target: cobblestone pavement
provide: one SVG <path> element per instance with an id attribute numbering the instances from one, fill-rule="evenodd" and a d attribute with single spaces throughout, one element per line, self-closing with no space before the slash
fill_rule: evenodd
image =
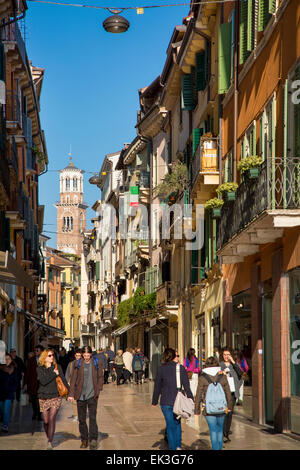
<path id="1" fill-rule="evenodd" d="M 130 384 L 117 387 L 114 383 L 106 385 L 100 396 L 98 404 L 99 450 L 165 450 L 169 447 L 164 440 L 164 434 L 165 422 L 159 406 L 155 407 L 151 406 L 153 383 L 149 382 L 141 385 Z M 0 433 L 0 450 L 42 450 L 46 448 L 46 440 L 42 422 L 32 421 L 32 410 L 30 406 L 21 407 L 14 401 L 8 434 Z M 287 436 L 271 433 L 266 429 L 256 426 L 237 416 L 233 418 L 231 441 L 224 446 L 224 450 L 248 450 L 252 449 L 261 450 L 300 450 L 300 442 Z M 72 413 L 72 405 L 64 400 L 58 415 L 55 435 L 53 443 L 55 450 L 79 450 L 80 442 L 78 423 L 74 422 L 69 418 Z M 210 449 L 208 429 L 204 418 L 194 417 L 190 423 L 183 422 L 182 450 L 206 450 Z"/>

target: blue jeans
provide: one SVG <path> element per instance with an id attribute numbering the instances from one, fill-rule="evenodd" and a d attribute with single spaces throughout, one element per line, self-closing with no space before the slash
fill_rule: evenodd
<path id="1" fill-rule="evenodd" d="M 176 416 L 173 412 L 173 406 L 165 405 L 160 405 L 165 418 L 167 429 L 167 434 L 170 450 L 175 450 L 181 447 L 181 437 L 182 433 L 181 426 L 181 419 L 176 420 Z"/>
<path id="2" fill-rule="evenodd" d="M 222 450 L 223 448 L 223 427 L 225 418 L 225 414 L 220 415 L 216 416 L 211 415 L 207 415 L 206 418 L 209 427 L 210 433 L 210 437 L 212 448 L 212 450 Z"/>
<path id="3" fill-rule="evenodd" d="M 8 426 L 9 419 L 10 417 L 10 413 L 12 402 L 14 400 L 8 399 L 4 401 L 0 401 L 0 412 L 3 418 L 3 425 Z"/>

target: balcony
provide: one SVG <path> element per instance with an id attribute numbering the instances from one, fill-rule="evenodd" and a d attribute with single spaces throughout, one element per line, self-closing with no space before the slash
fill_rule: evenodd
<path id="1" fill-rule="evenodd" d="M 113 306 L 109 304 L 108 305 L 104 305 L 103 310 L 102 318 L 104 321 L 107 320 L 111 320 L 113 317 Z"/>
<path id="2" fill-rule="evenodd" d="M 168 281 L 159 286 L 156 291 L 156 306 L 159 311 L 165 311 L 171 314 L 177 315 L 178 311 L 179 300 L 180 290 L 180 286 L 179 282 L 175 281 Z"/>
<path id="3" fill-rule="evenodd" d="M 116 280 L 123 279 L 125 279 L 124 267 L 124 263 L 123 260 L 118 260 L 115 265 L 115 276 Z"/>
<path id="4" fill-rule="evenodd" d="M 129 268 L 133 267 L 137 267 L 138 261 L 138 259 L 137 250 L 133 250 L 128 256 L 125 256 L 125 268 L 129 269 Z"/>
<path id="5" fill-rule="evenodd" d="M 20 31 L 19 27 L 17 23 L 12 23 L 1 28 L 1 41 L 8 46 L 6 49 L 8 56 L 14 59 L 12 63 L 15 67 L 19 64 L 16 59 L 17 59 L 14 53 L 17 51 L 25 68 L 26 65 L 26 49 L 25 44 Z"/>
<path id="6" fill-rule="evenodd" d="M 61 288 L 64 289 L 72 289 L 72 283 L 64 281 L 61 281 Z"/>
<path id="7" fill-rule="evenodd" d="M 6 125 L 7 129 L 11 129 L 15 130 L 17 129 L 21 130 L 21 109 L 20 96 L 12 91 L 8 90 L 6 90 L 6 103 L 5 107 L 6 119 Z M 13 134 L 15 135 L 14 131 Z"/>
<path id="8" fill-rule="evenodd" d="M 285 159 L 279 156 L 274 159 L 269 159 L 262 164 L 258 178 L 254 179 L 245 179 L 236 191 L 236 200 L 232 202 L 225 202 L 222 208 L 218 230 L 217 243 L 218 256 L 222 256 L 222 263 L 227 264 L 242 262 L 244 257 L 258 252 L 260 245 L 273 242 L 283 236 L 284 228 L 300 226 L 300 157 Z"/>
<path id="9" fill-rule="evenodd" d="M 88 326 L 83 324 L 81 324 L 81 328 L 80 330 L 82 334 L 88 334 Z"/>
<path id="10" fill-rule="evenodd" d="M 14 137 L 12 137 L 11 144 L 11 151 L 10 153 L 11 161 L 10 163 L 16 174 L 17 176 L 18 174 L 18 161 L 17 148 L 16 143 Z"/>
<path id="11" fill-rule="evenodd" d="M 208 200 L 219 184 L 218 152 L 218 137 L 214 137 L 209 139 L 205 138 L 206 139 L 201 138 L 200 142 L 196 150 L 192 160 L 192 197 L 196 204 L 202 204 Z"/>
<path id="12" fill-rule="evenodd" d="M 92 280 L 88 282 L 87 289 L 87 291 L 88 295 L 90 293 L 95 293 L 95 295 L 98 291 L 98 281 Z"/>

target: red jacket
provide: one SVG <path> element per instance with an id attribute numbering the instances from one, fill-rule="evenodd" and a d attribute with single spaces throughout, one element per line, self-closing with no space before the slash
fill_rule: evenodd
<path id="1" fill-rule="evenodd" d="M 37 373 L 37 368 L 38 366 L 36 356 L 34 356 L 29 359 L 25 373 L 24 378 L 24 385 L 27 385 L 27 391 L 29 395 L 37 395 L 38 386 Z"/>

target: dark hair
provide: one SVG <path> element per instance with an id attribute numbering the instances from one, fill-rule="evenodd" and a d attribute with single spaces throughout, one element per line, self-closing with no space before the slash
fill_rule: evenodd
<path id="1" fill-rule="evenodd" d="M 233 351 L 231 347 L 224 347 L 222 350 L 222 354 L 226 351 L 227 351 L 232 355 L 233 355 Z"/>
<path id="2" fill-rule="evenodd" d="M 39 343 L 36 347 L 35 345 L 35 349 L 39 349 L 38 348 L 43 352 L 44 351 L 44 347 L 40 344 Z"/>
<path id="3" fill-rule="evenodd" d="M 219 366 L 219 362 L 218 361 L 215 357 L 212 356 L 208 358 L 205 363 L 205 367 L 217 367 Z"/>
<path id="4" fill-rule="evenodd" d="M 190 348 L 187 353 L 187 357 L 190 363 L 191 359 L 192 360 L 195 355 L 195 350 L 194 348 Z"/>
<path id="5" fill-rule="evenodd" d="M 172 348 L 166 348 L 163 354 L 163 362 L 166 363 L 170 362 L 176 357 L 176 353 L 174 349 Z"/>
<path id="6" fill-rule="evenodd" d="M 80 353 L 81 355 L 82 351 L 80 348 L 75 348 L 74 353 L 74 355 L 78 353 Z"/>
<path id="7" fill-rule="evenodd" d="M 93 354 L 92 353 L 92 348 L 89 346 L 83 346 L 82 349 L 82 354 L 87 353 Z"/>

